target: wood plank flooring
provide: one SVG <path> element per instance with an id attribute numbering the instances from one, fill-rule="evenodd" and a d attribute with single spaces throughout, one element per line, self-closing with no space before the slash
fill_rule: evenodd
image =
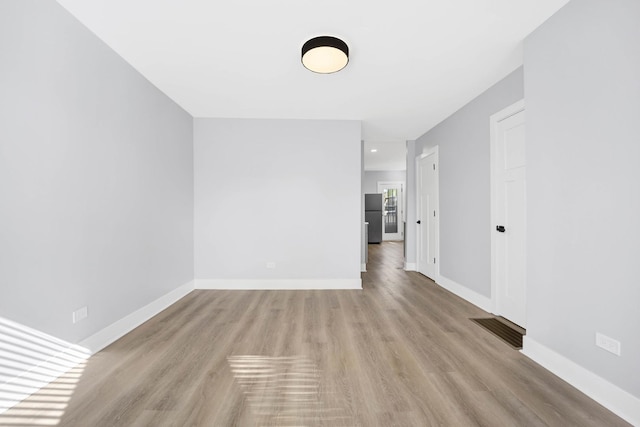
<path id="1" fill-rule="evenodd" d="M 434 284 L 421 274 L 402 271 L 402 244 L 398 241 L 369 246 L 369 271 L 363 274 L 363 291 L 195 291 L 93 357 L 89 361 L 0 416 L 2 426 L 47 425 L 76 426 L 623 426 L 628 424 L 468 319 L 488 314 Z"/>

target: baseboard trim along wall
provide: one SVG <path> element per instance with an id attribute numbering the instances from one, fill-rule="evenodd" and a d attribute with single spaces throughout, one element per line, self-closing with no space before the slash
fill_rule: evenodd
<path id="1" fill-rule="evenodd" d="M 80 346 L 89 350 L 92 355 L 96 353 L 123 336 L 173 304 L 191 292 L 194 288 L 194 282 L 190 281 L 126 316 L 94 334 L 79 343 Z"/>
<path id="2" fill-rule="evenodd" d="M 0 353 L 0 359 L 9 366 L 2 366 L 0 372 L 0 415 L 60 376 L 64 374 L 88 359 L 91 355 L 88 350 L 39 331 L 0 317 L 0 338 L 2 342 L 2 353 L 14 354 L 18 355 L 6 360 Z"/>
<path id="3" fill-rule="evenodd" d="M 77 344 L 72 344 L 41 332 L 5 319 L 0 319 L 0 335 L 10 351 L 12 346 L 23 352 L 25 348 L 32 349 L 31 356 L 5 373 L 0 373 L 0 415 L 52 381 L 70 371 L 94 354 L 179 300 L 195 288 L 192 280 L 101 330 Z"/>
<path id="4" fill-rule="evenodd" d="M 627 392 L 547 347 L 526 335 L 523 338 L 523 346 L 522 353 L 602 405 L 633 425 L 640 426 L 640 399 Z"/>
<path id="5" fill-rule="evenodd" d="M 362 263 L 361 266 L 361 272 L 365 272 L 367 271 L 366 268 L 366 263 Z"/>
<path id="6" fill-rule="evenodd" d="M 404 270 L 407 271 L 417 271 L 417 267 L 416 263 L 407 263 L 405 262 L 404 266 Z"/>
<path id="7" fill-rule="evenodd" d="M 525 335 L 523 339 L 523 346 L 522 353 L 549 371 L 553 373 L 631 424 L 640 426 L 640 399 L 595 374 L 563 356 Z M 492 312 L 492 303 L 491 299 L 475 292 L 443 276 L 439 276 L 435 282 L 439 285 L 467 301 L 488 312 Z"/>
<path id="8" fill-rule="evenodd" d="M 488 312 L 492 312 L 492 302 L 490 298 L 480 294 L 456 282 L 441 275 L 440 275 L 435 279 L 437 284 L 478 307 Z"/>
<path id="9" fill-rule="evenodd" d="M 262 280 L 214 279 L 195 279 L 195 289 L 222 290 L 319 290 L 340 289 L 344 290 L 351 289 L 362 289 L 362 279 L 356 279 L 286 279 L 280 280 L 276 279 Z"/>

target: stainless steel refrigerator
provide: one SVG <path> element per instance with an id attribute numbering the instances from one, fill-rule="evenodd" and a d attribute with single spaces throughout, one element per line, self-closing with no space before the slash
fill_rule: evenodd
<path id="1" fill-rule="evenodd" d="M 383 196 L 380 192 L 375 194 L 365 194 L 365 221 L 368 222 L 368 243 L 381 243 L 382 239 L 383 215 Z"/>

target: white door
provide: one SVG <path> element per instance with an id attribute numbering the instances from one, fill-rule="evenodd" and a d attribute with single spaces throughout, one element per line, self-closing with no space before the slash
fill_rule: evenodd
<path id="1" fill-rule="evenodd" d="M 403 229 L 403 223 L 404 211 L 403 207 L 404 193 L 404 183 L 400 182 L 378 182 L 378 193 L 383 193 L 383 241 L 390 240 L 404 240 Z"/>
<path id="2" fill-rule="evenodd" d="M 525 124 L 524 103 L 519 103 L 502 112 L 492 116 L 492 201 L 492 281 L 494 305 L 496 313 L 523 327 L 526 327 L 526 181 Z"/>
<path id="3" fill-rule="evenodd" d="M 418 271 L 431 279 L 436 280 L 437 276 L 438 228 L 439 215 L 438 210 L 438 153 L 437 148 L 430 153 L 424 155 L 418 160 L 417 175 L 418 206 L 417 225 L 418 237 L 417 241 L 418 245 Z"/>

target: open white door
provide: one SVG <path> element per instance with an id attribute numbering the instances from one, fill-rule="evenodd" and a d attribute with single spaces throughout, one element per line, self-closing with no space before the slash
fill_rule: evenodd
<path id="1" fill-rule="evenodd" d="M 525 144 L 525 121 L 524 102 L 520 102 L 496 114 L 491 117 L 492 222 L 492 297 L 495 313 L 526 329 L 526 167 Z"/>
<path id="2" fill-rule="evenodd" d="M 439 214 L 438 203 L 438 151 L 436 146 L 434 149 L 422 155 L 417 161 L 417 199 L 418 203 L 417 222 L 417 262 L 417 270 L 424 275 L 435 281 L 437 278 Z"/>

